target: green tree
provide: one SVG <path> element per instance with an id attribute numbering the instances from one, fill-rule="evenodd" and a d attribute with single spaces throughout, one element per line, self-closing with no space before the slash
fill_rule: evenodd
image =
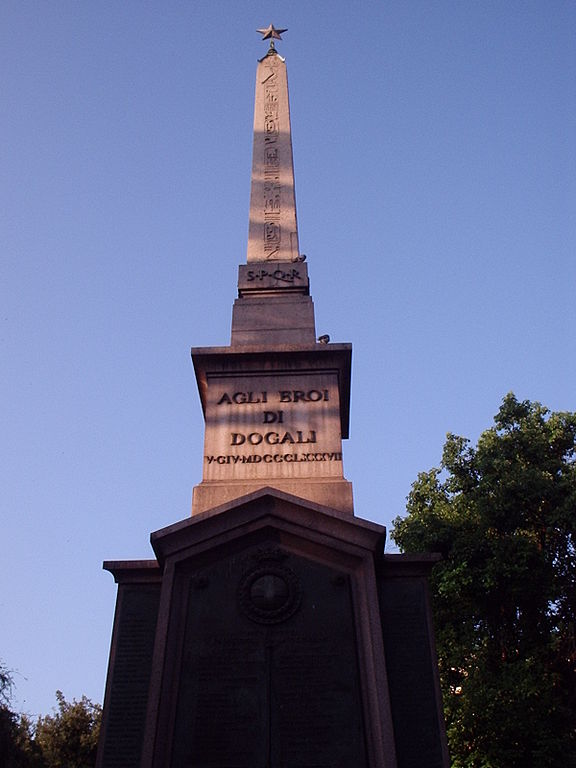
<path id="1" fill-rule="evenodd" d="M 12 678 L 9 671 L 0 662 L 0 764 L 8 766 L 15 765 L 16 739 L 16 717 L 10 708 L 10 698 L 12 687 Z"/>
<path id="2" fill-rule="evenodd" d="M 67 702 L 62 692 L 56 691 L 58 710 L 53 714 L 38 718 L 35 728 L 35 743 L 39 750 L 46 768 L 92 768 L 95 764 L 97 747 L 101 718 L 101 707 L 84 696 L 78 701 Z"/>
<path id="3" fill-rule="evenodd" d="M 31 730 L 29 721 L 11 710 L 11 699 L 13 684 L 12 673 L 0 662 L 0 767 L 5 768 L 36 768 L 34 748 L 31 739 Z"/>
<path id="4" fill-rule="evenodd" d="M 10 672 L 0 661 L 0 768 L 91 768 L 95 765 L 97 747 L 102 711 L 100 705 L 92 703 L 85 695 L 80 701 L 67 702 L 60 691 L 56 692 L 58 709 L 54 714 L 41 717 L 34 724 L 28 715 L 13 713 L 11 706 L 11 699 L 13 680 Z"/>
<path id="5" fill-rule="evenodd" d="M 454 768 L 544 768 L 576 766 L 576 463 L 576 413 L 551 412 L 538 403 L 521 402 L 508 393 L 495 419 L 494 426 L 481 435 L 475 448 L 464 438 L 448 434 L 440 467 L 419 475 L 408 498 L 407 517 L 394 520 L 393 537 L 403 552 L 440 552 L 444 557 L 431 574 L 435 628 L 448 736 Z"/>

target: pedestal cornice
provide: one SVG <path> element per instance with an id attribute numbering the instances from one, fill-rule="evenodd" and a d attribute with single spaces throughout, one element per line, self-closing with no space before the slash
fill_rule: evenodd
<path id="1" fill-rule="evenodd" d="M 236 347 L 232 346 L 210 347 L 192 347 L 191 353 L 204 416 L 206 416 L 208 381 L 211 374 L 226 375 L 237 375 L 244 372 L 252 374 L 283 371 L 287 372 L 306 371 L 333 371 L 337 373 L 340 402 L 340 415 L 341 437 L 346 440 L 349 436 L 349 421 L 352 345 L 348 343 L 325 345 L 278 345 L 274 347 L 259 345 Z"/>

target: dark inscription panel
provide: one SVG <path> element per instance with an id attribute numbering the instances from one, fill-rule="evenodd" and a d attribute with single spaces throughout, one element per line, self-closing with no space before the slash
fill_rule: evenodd
<path id="1" fill-rule="evenodd" d="M 271 581 L 255 580 L 260 619 L 253 620 L 240 603 L 239 589 L 252 569 L 266 570 L 266 562 L 254 560 L 252 552 L 247 552 L 203 569 L 200 579 L 190 579 L 187 625 L 184 641 L 171 764 L 173 768 L 357 768 L 367 767 L 354 626 L 349 581 L 335 570 L 291 555 L 282 562 L 294 578 L 289 586 L 300 590 L 297 611 L 288 610 L 285 619 L 278 620 L 278 604 L 284 599 L 277 569 Z M 273 618 L 268 624 L 260 609 L 268 600 Z"/>
<path id="2" fill-rule="evenodd" d="M 117 635 L 116 650 L 111 671 L 111 685 L 106 710 L 105 736 L 102 765 L 106 768 L 138 768 L 140 761 L 148 695 L 148 691 L 160 592 L 160 585 L 121 585 L 119 589 L 119 610 L 116 629 Z"/>
<path id="3" fill-rule="evenodd" d="M 363 739 L 358 715 L 360 706 L 358 693 L 355 689 L 355 669 L 346 647 L 328 637 L 309 638 L 305 636 L 281 641 L 275 649 L 274 682 L 273 694 L 275 701 L 272 729 L 276 739 L 274 751 L 278 760 L 277 765 L 326 767 L 356 765 L 355 755 L 363 752 Z"/>
<path id="4" fill-rule="evenodd" d="M 432 657 L 430 631 L 427 618 L 426 591 L 423 581 L 417 578 L 409 579 L 392 578 L 380 582 L 380 598 L 383 621 L 383 631 L 391 705 L 399 768 L 443 768 L 443 761 L 439 711 L 434 682 L 435 661 Z"/>
<path id="5" fill-rule="evenodd" d="M 176 766 L 193 766 L 197 768 L 232 768 L 258 765 L 258 745 L 262 740 L 264 723 L 259 688 L 263 667 L 262 649 L 257 638 L 213 635 L 208 631 L 190 639 L 183 658 L 176 724 L 176 734 L 172 764 Z"/>

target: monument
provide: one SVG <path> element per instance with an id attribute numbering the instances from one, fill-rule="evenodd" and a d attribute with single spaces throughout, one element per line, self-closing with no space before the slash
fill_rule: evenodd
<path id="1" fill-rule="evenodd" d="M 191 517 L 151 534 L 154 560 L 105 562 L 119 585 L 97 766 L 104 768 L 438 768 L 448 766 L 426 579 L 435 558 L 384 554 L 385 528 L 354 516 L 352 486 L 343 476 L 342 440 L 348 437 L 351 346 L 317 338 L 307 264 L 299 249 L 286 66 L 274 45 L 283 31 L 270 26 L 260 31 L 271 47 L 257 65 L 249 231 L 246 265 L 240 264 L 230 346 L 191 349 L 205 420 L 203 480 L 194 489 Z"/>

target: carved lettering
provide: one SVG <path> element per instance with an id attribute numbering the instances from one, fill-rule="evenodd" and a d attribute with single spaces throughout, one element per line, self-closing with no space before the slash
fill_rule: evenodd
<path id="1" fill-rule="evenodd" d="M 283 453 L 270 454 L 218 455 L 219 456 L 210 455 L 204 456 L 209 465 L 213 463 L 221 464 L 229 464 L 233 465 L 237 464 L 266 463 L 323 462 L 342 461 L 342 452 L 314 452 L 312 453 Z"/>
<path id="2" fill-rule="evenodd" d="M 267 424 L 270 423 L 283 423 L 283 411 L 264 411 L 263 416 L 263 423 Z"/>
<path id="3" fill-rule="evenodd" d="M 225 392 L 216 403 L 217 405 L 226 404 L 234 404 L 238 405 L 251 404 L 267 403 L 267 391 L 263 391 L 259 393 L 249 392 L 236 392 L 231 395 Z"/>
<path id="4" fill-rule="evenodd" d="M 269 445 L 283 444 L 296 444 L 317 443 L 316 430 L 309 430 L 306 435 L 301 431 L 296 431 L 296 438 L 292 433 L 287 431 L 282 434 L 274 431 L 265 433 L 253 432 L 247 434 L 236 432 L 231 433 L 231 437 L 230 446 L 237 446 L 247 443 L 254 446 L 264 442 Z"/>
<path id="5" fill-rule="evenodd" d="M 303 434 L 301 431 L 297 431 L 297 443 L 316 443 L 316 433 L 314 430 L 310 430 L 307 438 L 303 438 Z"/>
<path id="6" fill-rule="evenodd" d="M 312 389 L 306 392 L 302 390 L 293 390 L 279 391 L 279 401 L 284 403 L 287 402 L 308 402 L 329 401 L 329 389 L 319 390 Z"/>
<path id="7" fill-rule="evenodd" d="M 263 268 L 259 270 L 248 270 L 246 279 L 248 283 L 257 280 L 261 281 L 268 277 L 277 281 L 292 283 L 296 280 L 301 280 L 302 278 L 298 269 L 294 269 L 286 271 L 279 269 L 269 272 Z"/>

